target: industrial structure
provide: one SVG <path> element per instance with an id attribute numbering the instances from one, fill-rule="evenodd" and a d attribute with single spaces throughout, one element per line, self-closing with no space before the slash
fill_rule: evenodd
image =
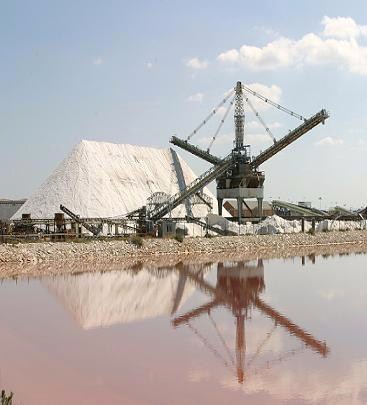
<path id="1" fill-rule="evenodd" d="M 186 202 L 195 195 L 200 195 L 202 189 L 216 179 L 216 195 L 218 203 L 218 214 L 222 215 L 223 201 L 227 199 L 236 199 L 239 208 L 246 199 L 257 199 L 257 213 L 260 220 L 263 216 L 263 202 L 265 174 L 259 170 L 259 166 L 318 125 L 324 122 L 330 115 L 323 109 L 308 119 L 272 101 L 258 93 L 244 86 L 241 82 L 237 82 L 235 87 L 189 136 L 184 140 L 174 136 L 170 139 L 171 143 L 214 165 L 188 185 L 172 196 L 167 196 L 148 210 L 146 205 L 127 215 L 131 217 L 136 216 L 140 218 L 145 217 L 147 221 L 153 224 L 167 215 L 177 206 Z M 248 94 L 251 94 L 266 103 L 302 121 L 300 125 L 279 140 L 276 139 L 249 99 Z M 245 143 L 245 120 L 244 105 L 245 101 L 247 103 L 265 129 L 266 133 L 273 138 L 273 145 L 255 157 L 251 157 L 250 146 Z M 210 149 L 215 141 L 233 105 L 234 105 L 234 123 L 235 129 L 234 146 L 231 152 L 223 159 L 210 153 Z M 230 102 L 207 150 L 202 149 L 190 143 L 190 139 L 210 120 L 227 101 Z M 238 221 L 240 225 L 242 219 L 241 214 L 242 210 L 238 210 Z"/>
<path id="2" fill-rule="evenodd" d="M 209 212 L 213 207 L 213 199 L 203 191 L 211 181 L 216 181 L 216 194 L 219 215 L 223 215 L 223 205 L 225 200 L 236 200 L 236 210 L 238 223 L 241 224 L 243 216 L 243 204 L 247 209 L 247 213 L 259 222 L 264 216 L 263 203 L 265 174 L 258 168 L 282 150 L 328 118 L 328 113 L 323 109 L 308 119 L 270 100 L 266 97 L 237 82 L 235 86 L 198 126 L 184 139 L 174 136 L 170 139 L 171 143 L 211 164 L 210 168 L 192 181 L 188 182 L 177 153 L 171 149 L 169 153 L 174 169 L 178 192 L 171 195 L 162 189 L 154 192 L 149 184 L 154 182 L 154 177 L 150 180 L 140 180 L 140 185 L 148 184 L 151 194 L 146 199 L 145 204 L 125 214 L 112 217 L 94 218 L 82 217 L 73 206 L 66 207 L 64 202 L 60 200 L 60 208 L 70 219 L 60 217 L 33 220 L 23 205 L 21 214 L 27 214 L 22 218 L 13 219 L 19 229 L 30 229 L 43 221 L 47 234 L 53 225 L 54 232 L 66 232 L 66 226 L 61 223 L 71 222 L 75 234 L 80 234 L 80 226 L 95 236 L 104 233 L 112 234 L 113 225 L 115 235 L 128 232 L 148 233 L 154 235 L 168 236 L 176 232 L 175 223 L 184 220 L 198 225 L 208 230 L 209 228 L 202 215 L 194 215 L 193 206 L 201 203 Z M 255 98 L 303 122 L 282 138 L 277 140 L 250 100 L 250 96 Z M 251 156 L 250 145 L 246 143 L 245 104 L 249 106 L 267 133 L 273 139 L 273 144 L 257 156 Z M 234 109 L 234 146 L 224 158 L 213 155 L 210 150 L 232 108 Z M 192 144 L 191 139 L 227 103 L 226 109 L 207 149 L 202 149 Z M 89 152 L 89 147 L 96 151 L 99 146 L 83 141 L 79 150 L 75 149 L 75 154 L 79 153 L 84 158 Z M 266 206 L 265 215 L 274 212 L 292 212 L 279 203 L 274 207 Z M 186 214 L 176 219 L 171 213 L 180 205 L 184 205 Z M 103 150 L 109 150 L 109 156 L 119 156 L 111 145 L 103 144 Z M 126 165 L 136 165 L 136 170 L 141 170 L 143 161 L 136 158 Z M 90 174 L 84 183 L 89 185 L 89 179 L 94 179 L 99 168 L 96 164 L 92 170 L 95 175 Z M 116 168 L 111 166 L 105 174 L 104 180 L 106 187 L 110 187 L 108 174 Z M 102 201 L 99 197 L 97 179 L 94 200 L 102 206 Z M 257 202 L 256 208 L 245 201 L 254 198 Z M 117 176 L 114 190 L 118 190 L 120 176 Z M 69 179 L 66 174 L 61 180 L 66 184 Z M 315 217 L 324 216 L 319 212 L 312 211 Z M 222 234 L 222 231 L 215 227 L 211 231 Z M 131 198 L 131 201 L 141 199 L 141 195 Z M 301 207 L 306 213 L 312 210 Z M 38 194 L 37 199 L 42 203 L 42 198 Z M 55 198 L 49 198 L 53 205 Z M 69 162 L 65 162 L 65 167 L 69 167 Z M 70 167 L 75 163 L 71 160 Z M 112 203 L 108 200 L 105 204 Z M 130 193 L 139 192 L 135 190 Z M 125 231 L 121 232 L 122 227 Z"/>
<path id="3" fill-rule="evenodd" d="M 249 200 L 248 201 L 244 200 L 242 202 L 242 207 L 237 207 L 238 201 L 235 199 L 229 199 L 223 203 L 223 207 L 231 214 L 233 218 L 238 218 L 239 214 L 238 210 L 241 209 L 241 214 L 239 215 L 243 218 L 259 218 L 260 214 L 258 211 L 258 206 L 257 201 Z M 272 216 L 274 213 L 274 211 L 272 203 L 267 201 L 263 201 L 262 208 L 262 215 L 265 217 Z"/>
<path id="4" fill-rule="evenodd" d="M 319 124 L 324 122 L 330 115 L 323 109 L 308 119 L 274 102 L 245 86 L 241 82 L 237 82 L 236 86 L 195 130 L 184 140 L 174 136 L 170 142 L 193 154 L 205 160 L 214 166 L 202 175 L 182 193 L 171 198 L 170 205 L 173 206 L 183 198 L 187 197 L 215 179 L 217 184 L 216 190 L 219 215 L 222 215 L 222 206 L 225 199 L 236 199 L 238 208 L 242 205 L 242 201 L 251 198 L 257 199 L 258 205 L 257 211 L 260 218 L 262 217 L 262 202 L 263 204 L 265 174 L 259 170 L 259 166 L 275 155 Z M 247 94 L 251 94 L 266 103 L 304 122 L 279 140 L 275 139 L 269 128 L 254 107 Z M 265 129 L 266 133 L 272 137 L 273 145 L 255 157 L 251 157 L 250 146 L 245 143 L 245 122 L 244 105 L 245 101 L 247 103 Z M 223 160 L 210 153 L 210 149 L 218 134 L 233 104 L 234 104 L 234 117 L 235 131 L 234 148 Z M 224 105 L 230 98 L 231 100 L 224 116 L 207 150 L 203 150 L 189 143 L 190 139 L 217 113 L 218 108 Z M 166 208 L 162 207 L 154 213 L 154 218 L 166 212 Z M 237 220 L 241 223 L 241 209 Z"/>
<path id="5" fill-rule="evenodd" d="M 15 200 L 5 199 L 0 199 L 0 221 L 7 222 L 11 219 L 11 218 L 19 209 L 26 201 L 26 199 Z"/>

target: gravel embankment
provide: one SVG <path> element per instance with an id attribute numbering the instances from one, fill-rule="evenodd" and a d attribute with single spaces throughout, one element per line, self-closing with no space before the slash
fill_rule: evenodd
<path id="1" fill-rule="evenodd" d="M 84 268 L 80 271 L 92 271 L 94 266 L 99 269 L 98 263 L 104 266 L 108 264 L 128 263 L 132 261 L 158 261 L 163 257 L 165 261 L 176 261 L 193 254 L 193 261 L 206 257 L 223 259 L 223 251 L 226 259 L 232 255 L 243 258 L 264 257 L 283 257 L 293 255 L 300 255 L 329 249 L 346 251 L 350 249 L 357 251 L 367 251 L 367 231 L 349 231 L 347 232 L 331 232 L 319 233 L 315 235 L 305 234 L 254 235 L 208 238 L 187 238 L 181 243 L 171 239 L 144 239 L 143 246 L 138 247 L 126 240 L 92 241 L 83 243 L 63 242 L 52 242 L 5 244 L 0 244 L 0 277 L 12 274 L 35 274 L 36 267 L 49 269 L 50 274 L 54 272 L 51 268 L 58 268 L 57 273 L 61 273 L 64 267 L 67 273 L 71 263 L 74 272 Z M 32 272 L 26 269 L 33 268 Z"/>

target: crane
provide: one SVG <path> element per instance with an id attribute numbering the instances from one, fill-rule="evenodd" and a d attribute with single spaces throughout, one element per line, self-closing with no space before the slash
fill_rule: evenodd
<path id="1" fill-rule="evenodd" d="M 239 224 L 241 220 L 241 208 L 243 199 L 250 198 L 256 198 L 258 202 L 258 215 L 262 217 L 263 186 L 265 179 L 265 174 L 259 170 L 259 166 L 265 162 L 315 127 L 322 123 L 330 116 L 324 108 L 308 119 L 272 101 L 242 84 L 238 81 L 235 87 L 220 104 L 221 107 L 234 93 L 234 116 L 235 132 L 234 147 L 229 155 L 223 159 L 212 154 L 209 149 L 204 150 L 189 142 L 194 135 L 216 114 L 217 109 L 213 110 L 195 130 L 184 140 L 174 135 L 170 140 L 172 144 L 210 163 L 214 166 L 199 177 L 201 187 L 205 186 L 215 178 L 217 183 L 218 214 L 222 215 L 223 200 L 229 198 L 236 198 L 239 215 Z M 248 94 L 253 96 L 285 113 L 302 121 L 302 123 L 279 140 L 275 138 L 249 99 Z M 250 155 L 250 145 L 245 145 L 245 124 L 244 103 L 247 103 L 273 140 L 273 144 L 253 159 Z M 166 203 L 166 207 L 161 206 L 151 219 L 157 219 L 165 215 L 170 209 L 175 207 L 196 191 L 195 181 L 184 190 L 174 196 Z M 211 142 L 211 147 L 218 133 L 218 129 Z M 219 126 L 223 126 L 223 118 Z"/>

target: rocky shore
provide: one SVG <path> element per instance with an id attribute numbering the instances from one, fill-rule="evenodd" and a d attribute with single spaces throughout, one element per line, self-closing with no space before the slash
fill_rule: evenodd
<path id="1" fill-rule="evenodd" d="M 98 240 L 81 243 L 69 242 L 48 242 L 32 243 L 0 244 L 0 277 L 5 277 L 17 275 L 27 275 L 48 274 L 79 271 L 91 271 L 108 267 L 125 267 L 137 262 L 175 262 L 189 258 L 193 261 L 230 259 L 231 256 L 241 259 L 299 256 L 315 253 L 329 252 L 367 252 L 367 231 L 350 231 L 346 232 L 322 232 L 315 235 L 307 234 L 253 235 L 209 238 L 187 238 L 182 242 L 171 239 L 144 239 L 142 246 L 138 246 L 131 240 Z"/>

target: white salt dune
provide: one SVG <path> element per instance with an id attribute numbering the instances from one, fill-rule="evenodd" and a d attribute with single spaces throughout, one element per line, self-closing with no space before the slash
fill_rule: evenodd
<path id="1" fill-rule="evenodd" d="M 179 191 L 178 179 L 173 159 L 174 150 L 168 149 L 162 149 L 124 144 L 88 141 L 84 140 L 74 147 L 71 153 L 54 171 L 13 217 L 13 219 L 20 218 L 23 213 L 30 213 L 33 218 L 53 218 L 55 212 L 60 212 L 59 207 L 61 203 L 82 217 L 111 217 L 123 215 L 146 204 L 146 200 L 152 193 L 160 191 L 171 195 Z M 178 156 L 186 184 L 190 183 L 197 177 L 185 161 Z M 203 217 L 207 215 L 207 209 L 204 205 L 193 206 L 194 216 Z M 184 217 L 186 213 L 185 205 L 181 205 L 172 212 L 175 217 Z M 204 189 L 205 193 L 213 197 L 208 189 Z"/>

